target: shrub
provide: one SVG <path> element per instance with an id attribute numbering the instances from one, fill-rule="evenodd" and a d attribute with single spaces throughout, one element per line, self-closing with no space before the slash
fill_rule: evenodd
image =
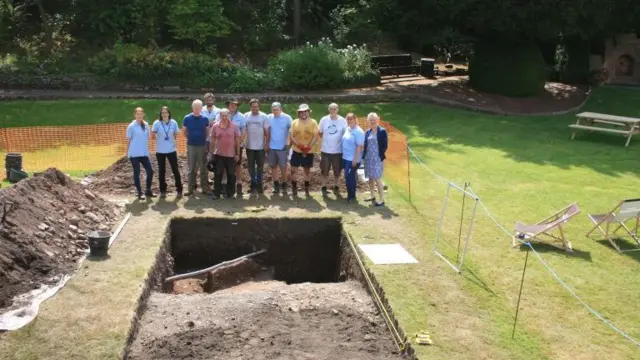
<path id="1" fill-rule="evenodd" d="M 511 44 L 492 42 L 478 42 L 475 47 L 474 55 L 470 61 L 469 72 L 469 81 L 471 86 L 477 90 L 514 97 L 525 97 L 540 94 L 544 89 L 546 73 L 544 60 L 536 44 Z"/>
<path id="2" fill-rule="evenodd" d="M 365 46 L 349 46 L 344 49 L 335 49 L 329 39 L 323 39 L 315 45 L 308 43 L 300 48 L 281 52 L 269 62 L 269 72 L 277 88 L 284 90 L 299 90 L 338 89 L 346 86 L 368 82 L 375 84 L 379 83 L 379 73 L 371 67 L 371 55 Z"/>
<path id="3" fill-rule="evenodd" d="M 111 49 L 105 50 L 92 57 L 89 61 L 89 67 L 92 72 L 104 78 L 112 78 L 126 85 L 139 85 L 145 88 L 151 88 L 173 85 L 178 85 L 182 88 L 198 89 L 215 85 L 215 80 L 220 78 L 223 72 L 232 65 L 208 56 L 189 52 L 180 52 L 151 48 L 146 48 L 136 45 L 119 43 Z"/>
<path id="4" fill-rule="evenodd" d="M 258 92 L 273 88 L 273 82 L 269 74 L 246 66 L 237 66 L 231 77 L 231 82 L 228 90 L 232 92 L 244 93 L 251 92 Z"/>

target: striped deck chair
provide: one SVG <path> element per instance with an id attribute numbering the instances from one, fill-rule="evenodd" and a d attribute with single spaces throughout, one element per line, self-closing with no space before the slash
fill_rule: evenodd
<path id="1" fill-rule="evenodd" d="M 640 199 L 630 199 L 622 201 L 608 213 L 600 214 L 589 214 L 589 217 L 595 225 L 586 235 L 588 238 L 597 228 L 604 235 L 606 240 L 619 252 L 634 251 L 640 251 L 640 240 L 638 237 L 638 233 L 640 218 Z M 628 235 L 634 239 L 639 248 L 627 250 L 621 250 L 612 237 L 619 229 L 624 229 Z M 632 231 L 626 224 L 631 220 L 635 220 L 635 224 Z M 611 232 L 612 225 L 617 227 Z M 602 227 L 604 224 L 604 230 Z"/>
<path id="2" fill-rule="evenodd" d="M 513 238 L 513 248 L 521 244 L 517 239 L 524 240 L 541 240 L 541 237 L 545 236 L 553 239 L 562 241 L 564 249 L 568 252 L 572 252 L 571 242 L 566 239 L 562 226 L 573 217 L 581 212 L 580 211 L 577 203 L 573 203 L 547 218 L 533 225 L 526 225 L 516 221 L 515 228 L 515 234 Z M 552 233 L 557 227 L 559 236 Z"/>

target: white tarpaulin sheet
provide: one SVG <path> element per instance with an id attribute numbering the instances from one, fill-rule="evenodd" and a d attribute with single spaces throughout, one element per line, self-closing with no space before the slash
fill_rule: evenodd
<path id="1" fill-rule="evenodd" d="M 417 263 L 419 262 L 399 244 L 359 244 L 360 248 L 374 264 L 410 264 Z"/>
<path id="2" fill-rule="evenodd" d="M 8 311 L 0 315 L 0 331 L 11 331 L 19 329 L 33 320 L 37 315 L 41 303 L 55 295 L 66 283 L 70 279 L 73 274 L 69 274 L 61 278 L 53 278 L 58 281 L 52 285 L 44 285 L 37 289 L 27 293 L 17 296 L 13 300 L 13 304 Z M 109 248 L 113 244 L 116 238 L 132 214 L 128 213 L 123 220 L 118 228 L 111 237 L 109 243 Z M 88 254 L 87 250 L 87 254 L 78 261 L 78 265 L 80 266 Z"/>

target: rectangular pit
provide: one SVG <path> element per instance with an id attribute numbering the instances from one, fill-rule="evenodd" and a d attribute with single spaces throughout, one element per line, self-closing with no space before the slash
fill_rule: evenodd
<path id="1" fill-rule="evenodd" d="M 370 294 L 369 286 L 338 218 L 277 218 L 247 218 L 241 219 L 198 218 L 172 220 L 163 247 L 158 255 L 158 261 L 151 272 L 148 285 L 151 291 L 145 291 L 140 303 L 139 321 L 135 321 L 125 359 L 167 359 L 182 358 L 205 359 L 341 359 L 368 360 L 401 358 L 393 336 Z M 233 266 L 209 276 L 204 274 L 173 282 L 164 282 L 168 277 L 206 268 L 263 249 L 267 252 L 241 262 L 247 266 Z M 367 270 L 374 290 L 384 299 L 383 291 Z M 405 348 L 405 357 L 415 358 L 410 346 Z M 387 302 L 383 299 L 385 307 L 398 328 Z"/>

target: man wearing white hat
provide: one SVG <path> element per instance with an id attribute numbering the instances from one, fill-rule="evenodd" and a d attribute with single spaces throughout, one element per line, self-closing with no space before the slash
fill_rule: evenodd
<path id="1" fill-rule="evenodd" d="M 291 168 L 291 180 L 293 196 L 297 195 L 297 176 L 298 168 L 302 166 L 304 173 L 304 185 L 305 193 L 309 196 L 310 176 L 310 170 L 313 165 L 314 159 L 313 148 L 318 138 L 318 125 L 316 121 L 310 117 L 311 110 L 307 104 L 301 104 L 297 111 L 297 119 L 293 121 L 290 132 L 290 140 L 292 145 L 290 162 Z"/>

